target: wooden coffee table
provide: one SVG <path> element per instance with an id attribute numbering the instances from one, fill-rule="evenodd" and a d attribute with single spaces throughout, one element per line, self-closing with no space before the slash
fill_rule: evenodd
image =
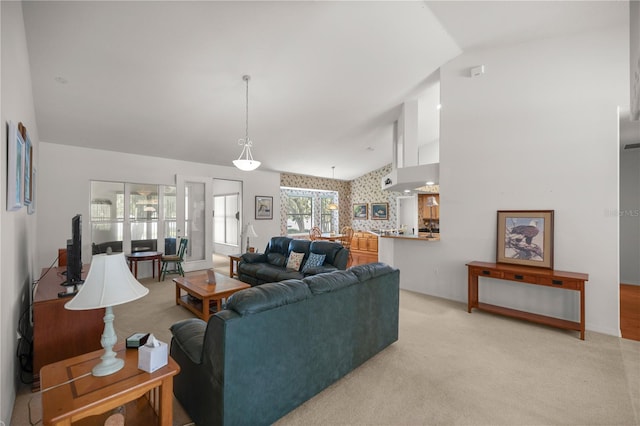
<path id="1" fill-rule="evenodd" d="M 104 353 L 104 349 L 46 365 L 41 370 L 41 378 L 42 388 L 46 390 L 42 395 L 43 425 L 70 425 L 92 416 L 101 415 L 127 403 L 127 418 L 131 417 L 129 411 L 136 411 L 132 424 L 147 424 L 154 423 L 166 426 L 172 426 L 173 378 L 181 369 L 169 355 L 167 365 L 151 373 L 138 369 L 138 349 L 125 349 L 123 343 L 114 347 L 118 357 L 125 360 L 124 368 L 115 373 L 101 377 L 91 376 L 91 369 L 100 362 L 100 358 Z M 143 404 L 137 403 L 144 397 Z"/>
<path id="2" fill-rule="evenodd" d="M 204 321 L 208 321 L 211 314 L 221 310 L 222 308 L 222 299 L 226 298 L 238 291 L 251 287 L 250 285 L 215 272 L 216 282 L 214 285 L 207 282 L 207 273 L 185 277 L 177 277 L 173 279 L 176 285 L 176 304 L 184 306 L 195 314 Z M 216 302 L 213 310 L 211 304 L 212 300 Z M 187 295 L 182 295 L 182 290 L 186 291 Z"/>

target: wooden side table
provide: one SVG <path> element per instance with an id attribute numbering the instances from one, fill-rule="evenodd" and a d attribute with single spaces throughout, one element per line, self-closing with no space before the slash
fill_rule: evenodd
<path id="1" fill-rule="evenodd" d="M 117 372 L 107 376 L 95 377 L 91 375 L 91 369 L 98 363 L 104 351 L 100 350 L 44 366 L 40 373 L 42 389 L 43 425 L 69 425 L 87 417 L 102 414 L 145 396 L 157 417 L 157 424 L 164 426 L 172 426 L 173 378 L 180 370 L 178 364 L 169 356 L 168 364 L 152 373 L 148 373 L 138 369 L 138 349 L 125 349 L 122 343 L 114 348 L 120 358 L 125 360 L 125 367 Z"/>
<path id="2" fill-rule="evenodd" d="M 129 267 L 136 279 L 137 279 L 138 269 L 138 262 L 143 261 L 152 261 L 152 276 L 155 277 L 156 260 L 157 262 L 158 281 L 161 281 L 161 269 L 162 259 L 163 253 L 155 251 L 140 251 L 142 252 L 137 252 L 126 254 L 126 258 L 128 262 Z"/>
<path id="3" fill-rule="evenodd" d="M 235 254 L 231 255 L 228 255 L 230 260 L 230 268 L 229 277 L 232 278 L 238 275 L 238 264 L 241 259 L 242 254 Z"/>

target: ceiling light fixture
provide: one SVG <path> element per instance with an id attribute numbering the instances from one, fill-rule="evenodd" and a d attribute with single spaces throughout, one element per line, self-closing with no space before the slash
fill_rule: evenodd
<path id="1" fill-rule="evenodd" d="M 244 139 L 239 139 L 238 144 L 243 146 L 243 149 L 238 159 L 233 161 L 233 164 L 239 169 L 245 171 L 251 171 L 257 169 L 262 162 L 254 160 L 251 152 L 252 142 L 249 138 L 249 85 L 250 75 L 244 75 L 243 79 L 246 83 L 246 131 Z"/>
<path id="2" fill-rule="evenodd" d="M 338 205 L 332 202 L 328 205 L 328 209 L 331 210 L 338 210 Z M 332 179 L 335 180 L 335 166 L 332 166 Z"/>

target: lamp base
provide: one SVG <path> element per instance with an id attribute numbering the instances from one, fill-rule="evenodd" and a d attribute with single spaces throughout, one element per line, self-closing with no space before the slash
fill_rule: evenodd
<path id="1" fill-rule="evenodd" d="M 114 373 L 120 370 L 124 367 L 124 360 L 117 358 L 113 358 L 109 359 L 103 359 L 103 361 L 92 369 L 92 376 L 106 376 Z"/>

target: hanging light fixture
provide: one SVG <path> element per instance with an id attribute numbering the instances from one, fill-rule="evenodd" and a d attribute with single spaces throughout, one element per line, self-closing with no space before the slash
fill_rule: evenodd
<path id="1" fill-rule="evenodd" d="M 338 205 L 332 202 L 328 205 L 328 209 L 331 210 L 338 210 Z M 332 179 L 335 180 L 335 166 L 332 166 Z"/>
<path id="2" fill-rule="evenodd" d="M 244 75 L 243 79 L 246 83 L 246 131 L 244 139 L 239 139 L 238 144 L 243 146 L 243 149 L 238 159 L 233 161 L 233 164 L 239 169 L 245 171 L 251 171 L 257 169 L 262 162 L 254 160 L 251 152 L 252 142 L 249 138 L 249 120 L 248 116 L 249 106 L 249 88 L 248 88 L 250 77 L 249 75 Z"/>

